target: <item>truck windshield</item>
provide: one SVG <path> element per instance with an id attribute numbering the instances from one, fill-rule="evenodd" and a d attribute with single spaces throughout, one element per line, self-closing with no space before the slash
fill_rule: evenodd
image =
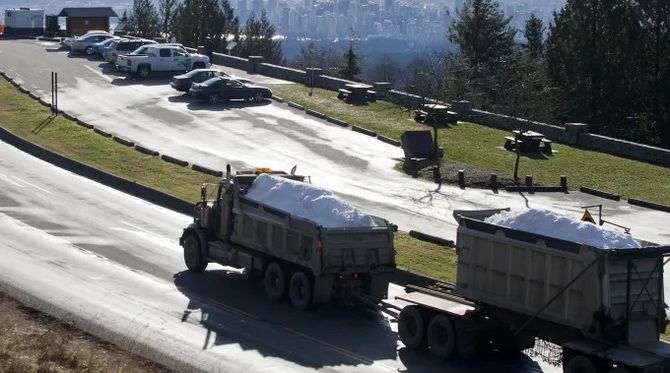
<path id="1" fill-rule="evenodd" d="M 145 46 L 143 46 L 138 48 L 131 53 L 129 54 L 135 55 L 139 54 L 146 53 L 147 47 Z"/>

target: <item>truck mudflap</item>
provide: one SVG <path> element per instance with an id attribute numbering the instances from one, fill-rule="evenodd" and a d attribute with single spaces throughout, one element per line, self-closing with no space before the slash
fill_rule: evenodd
<path id="1" fill-rule="evenodd" d="M 579 354 L 601 358 L 622 365 L 627 366 L 641 372 L 648 372 L 661 373 L 670 372 L 670 345 L 660 341 L 648 345 L 644 347 L 637 347 L 626 345 L 611 345 L 598 341 L 586 339 L 581 339 L 567 342 L 562 345 L 563 349 L 563 365 L 566 367 L 570 359 Z"/>

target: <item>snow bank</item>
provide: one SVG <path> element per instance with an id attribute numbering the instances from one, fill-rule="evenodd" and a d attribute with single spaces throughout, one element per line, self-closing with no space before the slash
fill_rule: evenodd
<path id="1" fill-rule="evenodd" d="M 310 184 L 268 174 L 261 174 L 254 181 L 247 193 L 246 197 L 252 200 L 312 221 L 326 228 L 349 227 L 372 227 L 377 225 L 372 217 L 363 213 L 337 197 L 330 191 Z"/>
<path id="2" fill-rule="evenodd" d="M 605 229 L 598 225 L 569 218 L 548 210 L 536 209 L 529 209 L 520 211 L 502 212 L 486 218 L 485 222 L 537 234 L 580 243 L 599 248 L 639 248 L 640 244 L 629 235 L 624 233 Z"/>

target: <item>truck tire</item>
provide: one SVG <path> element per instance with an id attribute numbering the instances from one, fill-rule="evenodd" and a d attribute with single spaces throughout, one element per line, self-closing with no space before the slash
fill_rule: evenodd
<path id="1" fill-rule="evenodd" d="M 208 264 L 202 254 L 201 242 L 198 236 L 195 232 L 191 232 L 186 235 L 183 240 L 184 256 L 184 260 L 187 267 L 189 271 L 194 272 L 201 272 L 205 270 Z"/>
<path id="2" fill-rule="evenodd" d="M 269 299 L 276 301 L 281 300 L 286 294 L 286 278 L 285 273 L 283 269 L 280 264 L 276 263 L 271 263 L 266 269 L 264 279 L 264 285 L 266 293 Z"/>
<path id="3" fill-rule="evenodd" d="M 437 314 L 432 319 L 429 324 L 427 331 L 427 339 L 431 354 L 441 359 L 449 359 L 455 356 L 457 343 L 456 336 L 456 332 L 452 320 L 448 317 L 441 314 Z"/>
<path id="4" fill-rule="evenodd" d="M 424 318 L 418 306 L 406 306 L 401 311 L 398 320 L 398 336 L 405 346 L 411 349 L 421 349 L 425 347 L 426 343 L 425 333 L 426 327 Z"/>
<path id="5" fill-rule="evenodd" d="M 598 373 L 598 372 L 593 362 L 586 356 L 582 355 L 578 355 L 571 358 L 565 368 L 565 373 Z"/>
<path id="6" fill-rule="evenodd" d="M 292 305 L 296 308 L 303 310 L 307 310 L 312 305 L 313 287 L 312 282 L 308 275 L 298 269 L 291 277 L 289 288 L 289 295 Z"/>
<path id="7" fill-rule="evenodd" d="M 137 74 L 140 78 L 147 78 L 150 76 L 151 70 L 149 66 L 146 65 L 142 65 L 138 67 Z"/>

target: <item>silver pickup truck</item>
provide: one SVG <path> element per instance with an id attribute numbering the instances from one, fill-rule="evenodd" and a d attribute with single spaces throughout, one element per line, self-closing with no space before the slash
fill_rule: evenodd
<path id="1" fill-rule="evenodd" d="M 183 72 L 201 68 L 207 68 L 211 66 L 208 56 L 190 53 L 183 48 L 183 46 L 172 44 L 149 44 L 139 48 L 131 54 L 117 56 L 116 66 L 119 71 L 125 72 L 130 75 L 145 78 L 156 72 Z"/>
<path id="2" fill-rule="evenodd" d="M 373 217 L 376 226 L 356 227 L 326 228 L 314 222 L 256 202 L 244 196 L 260 172 L 239 172 L 233 176 L 228 169 L 227 175 L 218 185 L 215 199 L 207 199 L 208 189 L 203 185 L 201 200 L 196 206 L 193 222 L 184 231 L 179 243 L 184 249 L 184 257 L 187 268 L 192 271 L 203 271 L 209 262 L 242 268 L 263 276 L 266 294 L 273 300 L 279 300 L 288 295 L 292 304 L 298 309 L 305 309 L 314 304 L 330 302 L 331 298 L 343 299 L 348 306 L 357 295 L 379 300 L 386 297 L 390 276 L 396 269 L 393 241 L 395 226 L 381 218 Z M 283 172 L 272 172 L 274 175 L 304 182 L 304 177 Z"/>

